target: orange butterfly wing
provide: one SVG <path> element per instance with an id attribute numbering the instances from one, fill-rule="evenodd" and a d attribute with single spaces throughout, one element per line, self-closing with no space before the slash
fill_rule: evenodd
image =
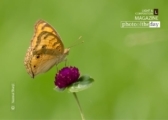
<path id="1" fill-rule="evenodd" d="M 26 52 L 25 63 L 24 61 L 28 73 L 29 73 L 31 77 L 33 77 L 38 74 L 41 73 L 48 71 L 50 68 L 64 60 L 69 51 L 69 49 L 64 49 L 64 46 L 59 35 L 49 24 L 42 20 L 40 20 L 36 23 L 35 28 L 35 33 L 33 38 L 31 41 L 30 47 L 28 49 L 27 54 Z"/>

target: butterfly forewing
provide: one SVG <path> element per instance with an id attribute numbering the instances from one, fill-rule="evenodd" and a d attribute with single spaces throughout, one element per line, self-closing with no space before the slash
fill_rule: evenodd
<path id="1" fill-rule="evenodd" d="M 32 40 L 31 45 L 33 49 L 33 51 L 35 51 L 40 50 L 45 48 L 46 49 L 50 49 L 55 50 L 53 49 L 59 50 L 60 53 L 63 53 L 64 49 L 64 46 L 59 35 L 54 28 L 52 28 L 49 24 L 44 21 L 40 20 L 40 22 L 39 20 L 35 26 L 35 34 Z"/>

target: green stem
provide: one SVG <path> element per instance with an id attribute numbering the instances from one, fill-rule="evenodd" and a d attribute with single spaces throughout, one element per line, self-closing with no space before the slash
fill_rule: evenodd
<path id="1" fill-rule="evenodd" d="M 79 102 L 78 98 L 75 92 L 73 92 L 73 94 L 78 105 L 78 109 L 79 108 L 82 120 L 85 120 L 84 115 L 82 111 L 82 109 Z"/>

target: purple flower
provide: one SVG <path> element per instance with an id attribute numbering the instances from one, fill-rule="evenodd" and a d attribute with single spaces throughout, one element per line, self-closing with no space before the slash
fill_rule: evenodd
<path id="1" fill-rule="evenodd" d="M 68 87 L 68 86 L 77 81 L 80 75 L 78 68 L 70 66 L 71 67 L 65 67 L 60 70 L 56 75 L 55 77 L 55 81 L 54 81 L 56 86 L 61 89 L 62 88 Z"/>

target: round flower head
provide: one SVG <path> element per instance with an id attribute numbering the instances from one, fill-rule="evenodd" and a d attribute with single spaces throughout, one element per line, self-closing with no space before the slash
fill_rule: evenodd
<path id="1" fill-rule="evenodd" d="M 80 75 L 78 68 L 70 66 L 71 67 L 65 67 L 63 68 L 56 74 L 55 79 L 55 84 L 58 88 L 62 89 L 61 88 L 69 87 L 68 86 L 77 81 Z"/>

